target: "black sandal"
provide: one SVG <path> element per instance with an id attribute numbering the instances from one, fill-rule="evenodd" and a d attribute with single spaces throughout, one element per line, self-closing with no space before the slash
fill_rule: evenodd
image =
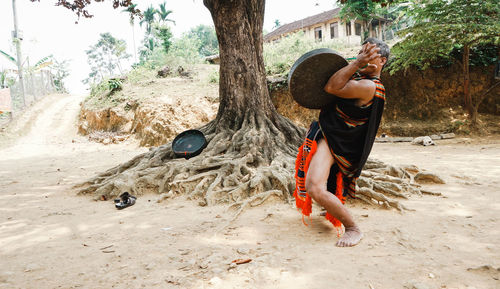
<path id="1" fill-rule="evenodd" d="M 134 205 L 136 200 L 136 197 L 131 195 L 127 192 L 123 192 L 119 197 L 119 199 L 115 199 L 114 201 L 115 203 L 115 207 L 119 210 L 123 209 L 130 206 Z"/>

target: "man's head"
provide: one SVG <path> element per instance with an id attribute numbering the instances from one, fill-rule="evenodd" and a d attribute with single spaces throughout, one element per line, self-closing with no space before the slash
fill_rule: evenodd
<path id="1" fill-rule="evenodd" d="M 367 43 L 375 44 L 379 49 L 378 55 L 379 53 L 381 57 L 378 57 L 370 62 L 370 64 L 375 64 L 375 66 L 370 65 L 370 66 L 366 68 L 361 70 L 360 73 L 368 75 L 379 75 L 381 71 L 387 62 L 388 58 L 389 58 L 390 50 L 387 44 L 380 40 L 375 38 L 370 37 L 366 39 L 363 43 L 364 46 Z"/>

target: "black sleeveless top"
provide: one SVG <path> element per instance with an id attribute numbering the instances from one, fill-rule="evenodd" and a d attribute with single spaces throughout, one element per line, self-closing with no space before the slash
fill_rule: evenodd
<path id="1" fill-rule="evenodd" d="M 322 109 L 319 116 L 319 124 L 324 137 L 328 144 L 339 170 L 348 178 L 358 177 L 371 151 L 381 119 L 385 101 L 385 91 L 384 87 L 378 78 L 372 78 L 356 74 L 351 78 L 355 80 L 369 79 L 375 82 L 376 86 L 375 94 L 371 102 L 364 106 L 360 107 L 356 105 L 356 99 L 345 99 L 334 96 L 335 100 L 331 105 Z"/>

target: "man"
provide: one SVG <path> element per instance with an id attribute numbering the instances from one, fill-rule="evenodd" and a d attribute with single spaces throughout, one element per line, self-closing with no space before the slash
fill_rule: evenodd
<path id="1" fill-rule="evenodd" d="M 303 215 L 310 216 L 311 198 L 326 209 L 326 218 L 332 222 L 337 229 L 344 225 L 345 231 L 336 244 L 340 247 L 355 246 L 364 236 L 343 204 L 347 195 L 354 195 L 356 182 L 367 159 L 372 147 L 382 114 L 385 98 L 385 91 L 380 79 L 380 73 L 389 56 L 389 49 L 387 45 L 378 39 L 368 38 L 363 45 L 357 59 L 331 76 L 324 89 L 336 99 L 332 105 L 322 109 L 319 118 L 319 122 L 314 122 L 310 127 L 306 141 L 299 151 L 297 163 L 297 179 L 296 202 L 298 207 L 302 209 Z M 305 188 L 300 186 L 298 176 L 305 176 Z M 300 193 L 304 194 L 305 198 L 300 198 Z M 299 158 L 303 160 L 301 164 Z"/>

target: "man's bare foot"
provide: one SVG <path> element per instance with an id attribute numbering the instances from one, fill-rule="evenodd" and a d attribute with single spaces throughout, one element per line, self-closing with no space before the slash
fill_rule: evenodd
<path id="1" fill-rule="evenodd" d="M 351 227 L 349 227 L 345 228 L 345 232 L 341 237 L 336 244 L 336 246 L 341 247 L 349 247 L 357 245 L 360 241 L 362 239 L 363 235 L 359 228 L 355 226 Z"/>

